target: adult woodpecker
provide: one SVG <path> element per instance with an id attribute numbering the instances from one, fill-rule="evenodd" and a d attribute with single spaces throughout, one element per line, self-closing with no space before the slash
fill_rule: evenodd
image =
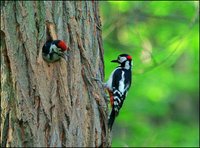
<path id="1" fill-rule="evenodd" d="M 47 41 L 44 45 L 42 49 L 42 53 L 43 59 L 47 61 L 48 62 L 54 62 L 58 60 L 62 57 L 65 59 L 65 57 L 66 53 L 65 53 L 68 49 L 68 47 L 66 43 L 64 41 L 60 40 L 55 40 L 51 41 Z"/>
<path id="2" fill-rule="evenodd" d="M 119 66 L 115 68 L 113 72 L 111 74 L 107 82 L 106 83 L 102 83 L 103 82 L 99 79 L 97 78 L 93 78 L 97 81 L 100 81 L 103 85 L 107 90 L 109 94 L 110 98 L 110 101 L 112 109 L 110 115 L 109 114 L 108 125 L 109 129 L 111 130 L 116 116 L 118 116 L 120 110 L 126 97 L 128 91 L 131 86 L 132 76 L 132 71 L 131 73 L 132 65 L 132 58 L 130 55 L 126 54 L 120 54 L 117 59 L 118 60 L 113 60 L 110 62 L 115 62 L 119 64 Z"/>

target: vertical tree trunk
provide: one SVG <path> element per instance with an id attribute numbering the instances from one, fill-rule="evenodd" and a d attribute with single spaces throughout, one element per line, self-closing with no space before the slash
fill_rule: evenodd
<path id="1" fill-rule="evenodd" d="M 92 1 L 73 2 L 63 1 L 9 1 L 5 2 L 1 2 L 1 120 L 1 146 L 65 146 L 72 147 L 89 146 L 93 147 L 102 146 L 110 146 L 109 139 L 109 134 L 107 130 L 107 106 L 102 94 L 101 87 L 91 78 L 99 75 L 103 80 L 104 72 L 103 53 L 98 5 L 98 2 Z M 53 63 L 46 63 L 42 58 L 42 47 L 48 38 L 49 31 L 48 24 L 53 24 L 58 39 L 64 40 L 70 46 L 69 57 L 67 61 L 63 60 Z"/>

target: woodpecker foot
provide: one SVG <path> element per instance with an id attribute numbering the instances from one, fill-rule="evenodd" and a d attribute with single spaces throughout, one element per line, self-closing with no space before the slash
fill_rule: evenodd
<path id="1" fill-rule="evenodd" d="M 97 81 L 102 82 L 99 78 L 92 77 L 93 80 Z"/>
<path id="2" fill-rule="evenodd" d="M 105 105 L 98 105 L 99 108 L 103 108 L 106 109 L 108 107 Z"/>
<path id="3" fill-rule="evenodd" d="M 104 87 L 106 87 L 106 83 L 102 82 L 100 78 L 96 78 L 92 77 L 92 79 L 98 82 Z"/>
<path id="4" fill-rule="evenodd" d="M 104 98 L 107 104 L 110 103 L 110 99 L 109 95 L 105 94 L 104 93 Z"/>

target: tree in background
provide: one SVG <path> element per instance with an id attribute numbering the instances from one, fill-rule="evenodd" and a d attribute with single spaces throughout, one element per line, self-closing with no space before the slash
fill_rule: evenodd
<path id="1" fill-rule="evenodd" d="M 98 74 L 103 80 L 104 72 L 103 53 L 98 5 L 96 1 L 73 2 L 65 1 L 56 2 L 52 1 L 11 1 L 1 2 L 1 120 L 1 146 L 24 147 L 51 146 L 55 146 L 59 147 L 64 146 L 72 147 L 89 146 L 95 147 L 100 146 L 109 146 L 108 138 L 106 104 L 102 96 L 102 93 L 97 83 L 91 79 Z M 47 63 L 42 58 L 42 47 L 46 41 L 52 34 L 51 30 L 55 30 L 55 38 L 64 40 L 70 47 L 69 55 L 67 61 L 63 60 L 53 63 Z"/>

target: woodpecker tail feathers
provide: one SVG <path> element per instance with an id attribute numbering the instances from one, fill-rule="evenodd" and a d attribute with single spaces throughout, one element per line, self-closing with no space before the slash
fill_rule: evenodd
<path id="1" fill-rule="evenodd" d="M 110 114 L 108 121 L 108 127 L 110 130 L 111 132 L 113 124 L 115 120 L 115 118 L 118 114 L 119 113 L 115 111 L 114 108 L 113 108 Z"/>

